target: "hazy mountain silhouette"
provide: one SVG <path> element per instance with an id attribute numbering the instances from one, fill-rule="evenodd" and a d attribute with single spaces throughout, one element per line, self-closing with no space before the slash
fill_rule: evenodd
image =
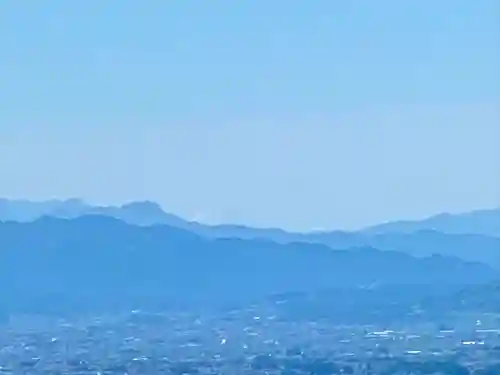
<path id="1" fill-rule="evenodd" d="M 110 217 L 93 215 L 70 219 L 45 217 L 29 223 L 9 222 L 0 223 L 0 280 L 3 304 L 22 309 L 53 309 L 73 307 L 78 308 L 97 306 L 116 307 L 123 305 L 154 303 L 179 303 L 183 301 L 202 300 L 213 302 L 225 302 L 296 290 L 314 290 L 318 288 L 365 285 L 374 283 L 393 284 L 479 283 L 497 279 L 499 273 L 486 265 L 465 262 L 456 258 L 437 256 L 420 259 L 400 252 L 380 251 L 370 248 L 355 248 L 344 251 L 336 251 L 322 245 L 303 243 L 280 244 L 267 240 L 207 239 L 182 229 L 161 225 L 139 227 Z"/>
<path id="2" fill-rule="evenodd" d="M 147 201 L 130 202 L 120 206 L 92 206 L 79 199 L 55 200 L 36 202 L 25 200 L 9 200 L 0 198 L 0 221 L 31 221 L 43 216 L 50 216 L 72 218 L 85 215 L 100 214 L 115 217 L 136 225 L 165 224 L 201 232 L 205 235 L 211 234 L 217 237 L 232 236 L 240 238 L 269 237 L 288 236 L 292 234 L 277 228 L 253 228 L 248 226 L 227 224 L 221 225 L 206 225 L 184 219 L 178 216 L 165 212 L 158 203 Z M 500 236 L 500 208 L 485 210 L 478 210 L 464 213 L 454 214 L 445 213 L 429 217 L 422 220 L 404 220 L 384 223 L 368 227 L 358 232 L 373 235 L 378 234 L 397 233 L 404 234 L 423 231 L 434 231 L 449 234 L 478 234 L 486 236 Z"/>
<path id="3" fill-rule="evenodd" d="M 25 200 L 12 200 L 0 198 L 0 221 L 9 221 L 9 220 L 22 222 L 35 220 L 45 215 L 54 215 L 54 216 L 70 214 L 79 215 L 91 207 L 80 199 L 58 200 L 36 201 L 36 202 Z"/>
<path id="4" fill-rule="evenodd" d="M 80 200 L 37 202 L 0 200 L 0 220 L 31 221 L 44 215 L 65 218 L 75 218 L 86 215 L 103 215 L 119 219 L 131 224 L 144 226 L 156 224 L 163 224 L 190 231 L 206 238 L 224 238 L 261 239 L 281 243 L 303 242 L 326 245 L 336 249 L 359 247 L 372 247 L 382 250 L 402 251 L 417 256 L 428 256 L 434 254 L 453 255 L 469 261 L 479 261 L 500 269 L 500 236 L 487 236 L 479 233 L 496 233 L 500 216 L 500 210 L 487 210 L 455 215 L 439 215 L 422 221 L 389 223 L 369 228 L 363 231 L 353 232 L 332 231 L 328 232 L 294 233 L 272 228 L 254 228 L 237 225 L 208 225 L 187 221 L 177 216 L 164 212 L 160 206 L 153 202 L 133 202 L 118 207 L 112 206 L 98 207 L 89 205 Z"/>
<path id="5" fill-rule="evenodd" d="M 417 231 L 432 230 L 450 234 L 479 234 L 487 236 L 495 236 L 500 237 L 500 208 L 485 210 L 478 210 L 465 213 L 453 214 L 445 213 L 433 216 L 422 220 L 402 221 L 398 221 L 381 224 L 369 227 L 364 230 L 367 233 L 373 234 L 398 233 L 408 233 Z"/>
<path id="6" fill-rule="evenodd" d="M 150 201 L 134 202 L 127 203 L 121 206 L 92 206 L 79 199 L 57 200 L 53 200 L 37 202 L 33 202 L 26 200 L 14 200 L 0 199 L 0 221 L 11 221 L 26 222 L 35 220 L 44 216 L 51 216 L 61 218 L 74 218 L 86 215 L 103 215 L 117 218 L 133 224 L 140 225 L 164 224 L 181 227 L 185 226 L 187 222 L 179 217 L 164 212 L 158 204 Z"/>

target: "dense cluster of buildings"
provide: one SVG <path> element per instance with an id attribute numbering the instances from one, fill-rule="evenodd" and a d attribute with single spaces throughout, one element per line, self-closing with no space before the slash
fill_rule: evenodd
<path id="1" fill-rule="evenodd" d="M 495 316 L 463 316 L 456 318 L 452 327 L 443 327 L 443 323 L 421 322 L 407 327 L 403 322 L 390 327 L 371 325 L 339 325 L 326 321 L 289 321 L 264 311 L 248 309 L 222 312 L 150 314 L 138 312 L 109 316 L 90 316 L 69 320 L 35 317 L 14 317 L 0 330 L 0 374 L 92 374 L 96 375 L 127 374 L 236 374 L 240 375 L 251 374 L 285 375 L 316 374 L 321 375 L 342 374 L 403 375 L 416 374 L 489 375 L 500 374 L 500 331 L 496 326 L 499 319 Z"/>

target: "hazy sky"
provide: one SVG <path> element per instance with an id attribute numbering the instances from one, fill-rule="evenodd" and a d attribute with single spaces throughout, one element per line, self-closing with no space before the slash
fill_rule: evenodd
<path id="1" fill-rule="evenodd" d="M 305 0 L 152 0 L 20 1 L 0 1 L 0 196 L 35 199 L 81 197 L 95 203 L 112 204 L 145 199 L 159 201 L 168 212 L 211 222 L 234 222 L 294 229 L 327 228 L 350 228 L 397 218 L 416 218 L 442 211 L 459 211 L 500 205 L 500 5 L 497 0 L 361 0 L 357 1 Z"/>

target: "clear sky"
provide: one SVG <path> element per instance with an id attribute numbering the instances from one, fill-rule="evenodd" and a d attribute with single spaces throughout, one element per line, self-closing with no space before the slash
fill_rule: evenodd
<path id="1" fill-rule="evenodd" d="M 500 205 L 500 5 L 497 0 L 370 0 L 348 1 L 318 0 L 169 0 L 117 0 L 55 1 L 3 0 L 0 7 L 0 197 L 35 199 L 81 197 L 95 203 L 112 204 L 145 199 L 157 201 L 169 212 L 209 222 L 231 222 L 296 229 L 325 228 L 352 228 L 396 218 L 416 218 L 443 211 L 453 212 Z"/>

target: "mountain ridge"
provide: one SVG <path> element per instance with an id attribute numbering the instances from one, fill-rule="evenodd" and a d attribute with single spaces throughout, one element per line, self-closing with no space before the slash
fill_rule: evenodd
<path id="1" fill-rule="evenodd" d="M 392 233 L 396 232 L 403 233 L 412 232 L 420 230 L 432 229 L 438 231 L 449 234 L 480 234 L 488 236 L 495 236 L 500 237 L 500 207 L 488 209 L 480 209 L 467 212 L 455 213 L 442 213 L 434 215 L 418 220 L 398 220 L 365 227 L 362 231 L 366 233 L 376 234 L 379 233 Z"/>
<path id="2" fill-rule="evenodd" d="M 364 227 L 358 230 L 348 230 L 290 231 L 279 228 L 268 228 L 256 227 L 240 224 L 207 224 L 188 220 L 174 214 L 166 212 L 158 203 L 151 201 L 132 201 L 119 205 L 92 205 L 79 198 L 72 198 L 64 200 L 53 199 L 44 201 L 12 200 L 0 197 L 0 221 L 30 221 L 42 216 L 51 216 L 71 218 L 91 214 L 100 214 L 122 218 L 132 224 L 140 225 L 165 224 L 188 228 L 192 230 L 203 227 L 216 232 L 224 229 L 237 232 L 243 236 L 247 232 L 273 232 L 287 234 L 300 234 L 305 235 L 335 233 L 360 233 L 373 234 L 396 233 L 406 233 L 418 231 L 433 230 L 448 234 L 481 234 L 487 236 L 500 236 L 500 207 L 488 209 L 481 209 L 458 213 L 441 213 L 418 219 L 390 221 Z M 473 220 L 476 224 L 470 224 Z"/>
<path id="3" fill-rule="evenodd" d="M 186 230 L 206 238 L 217 239 L 223 238 L 262 239 L 284 244 L 300 242 L 325 245 L 334 249 L 360 247 L 371 247 L 384 250 L 402 251 L 415 256 L 429 256 L 433 254 L 456 256 L 468 261 L 479 261 L 500 269 L 500 237 L 486 235 L 479 233 L 448 233 L 436 230 L 435 225 L 425 224 L 415 226 L 414 224 L 404 224 L 404 230 L 392 230 L 393 226 L 402 227 L 397 222 L 390 224 L 381 224 L 382 228 L 377 226 L 366 228 L 358 232 L 336 231 L 313 232 L 305 233 L 290 232 L 277 228 L 255 228 L 238 225 L 207 225 L 182 219 L 178 216 L 164 212 L 160 205 L 154 202 L 130 202 L 120 206 L 91 206 L 80 200 L 34 202 L 0 200 L 0 220 L 10 219 L 21 222 L 31 221 L 42 216 L 50 216 L 71 219 L 91 215 L 101 215 L 116 218 L 129 224 L 142 226 L 165 225 Z M 497 210 L 500 219 L 500 209 L 474 211 L 474 213 L 458 214 L 460 222 L 469 218 L 484 215 L 495 218 Z M 437 217 L 444 217 L 447 221 L 454 215 L 447 214 L 430 217 L 425 223 L 434 223 Z M 414 225 L 415 230 L 408 230 L 409 225 Z M 26 210 L 24 215 L 18 211 Z"/>
<path id="4" fill-rule="evenodd" d="M 183 301 L 210 299 L 211 303 L 249 299 L 292 290 L 314 290 L 321 288 L 378 284 L 473 284 L 493 281 L 500 278 L 500 271 L 476 262 L 467 262 L 458 258 L 437 255 L 419 258 L 398 251 L 382 251 L 368 247 L 359 247 L 342 250 L 334 250 L 324 245 L 298 242 L 283 244 L 264 239 L 249 240 L 234 238 L 216 239 L 203 237 L 189 231 L 164 225 L 136 226 L 115 218 L 99 215 L 89 215 L 71 219 L 64 219 L 47 216 L 31 222 L 21 223 L 12 221 L 0 223 L 0 285 L 9 285 L 2 293 L 4 303 L 22 309 L 32 306 L 51 308 L 73 306 L 119 304 L 177 303 Z"/>

